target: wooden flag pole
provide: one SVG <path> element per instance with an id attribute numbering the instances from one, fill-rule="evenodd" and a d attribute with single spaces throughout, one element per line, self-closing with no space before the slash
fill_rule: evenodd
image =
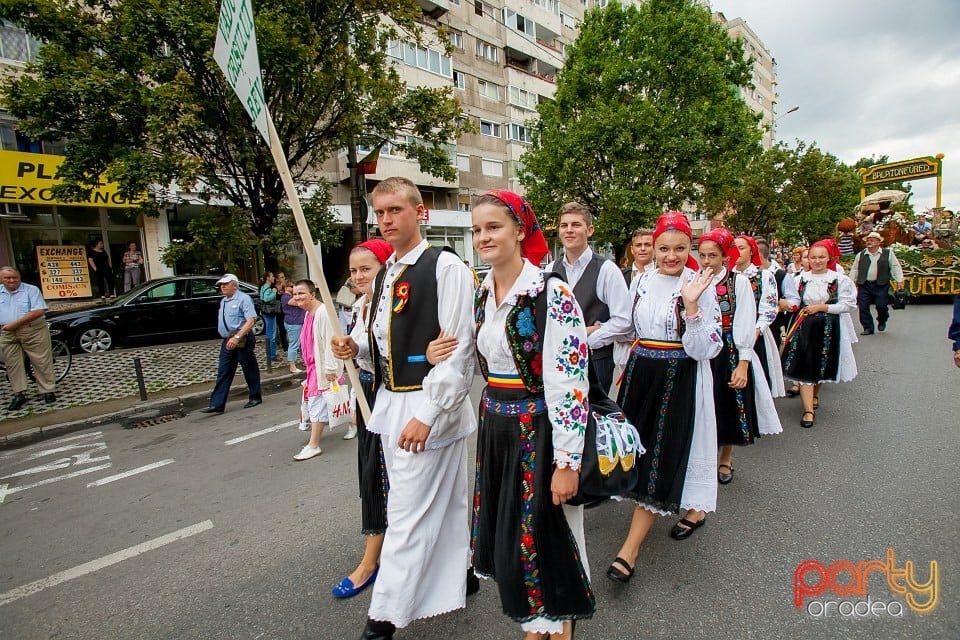
<path id="1" fill-rule="evenodd" d="M 279 171 L 307 257 L 311 272 L 316 274 L 315 280 L 336 337 L 344 335 L 328 285 L 324 276 L 321 257 L 313 240 L 307 224 L 284 152 L 269 111 L 267 111 L 267 116 L 271 153 Z M 351 386 L 354 390 L 361 413 L 366 423 L 370 422 L 370 409 L 360 383 L 357 371 L 352 360 L 344 360 L 345 367 Z"/>

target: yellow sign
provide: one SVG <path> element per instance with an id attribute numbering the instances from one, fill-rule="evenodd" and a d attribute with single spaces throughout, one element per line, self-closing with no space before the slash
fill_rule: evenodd
<path id="1" fill-rule="evenodd" d="M 60 202 L 53 196 L 52 187 L 61 182 L 55 177 L 60 164 L 64 161 L 64 157 L 60 156 L 10 151 L 0 151 L 0 202 L 27 205 L 52 205 L 124 207 L 139 203 L 141 200 L 130 201 L 120 195 L 117 183 L 106 183 L 94 190 L 86 201 L 74 202 Z"/>
<path id="2" fill-rule="evenodd" d="M 89 297 L 92 295 L 90 279 L 87 263 L 86 251 L 84 246 L 74 246 L 42 245 L 36 247 L 42 294 L 45 299 L 59 299 Z"/>
<path id="3" fill-rule="evenodd" d="M 860 169 L 863 185 L 874 185 L 940 176 L 942 164 L 939 158 L 931 157 L 922 157 L 914 159 L 887 164 L 875 165 L 865 169 Z"/>

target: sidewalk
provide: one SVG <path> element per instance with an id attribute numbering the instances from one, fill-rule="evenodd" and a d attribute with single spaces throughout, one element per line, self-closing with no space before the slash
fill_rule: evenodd
<path id="1" fill-rule="evenodd" d="M 220 339 L 149 347 L 124 349 L 92 354 L 74 354 L 70 372 L 56 388 L 57 401 L 48 405 L 43 402 L 35 385 L 31 383 L 26 392 L 29 401 L 21 410 L 10 412 L 4 408 L 13 394 L 5 375 L 0 377 L 0 446 L 17 444 L 26 439 L 34 439 L 91 425 L 119 422 L 127 426 L 205 406 L 216 378 Z M 285 390 L 298 385 L 303 374 L 291 374 L 285 364 L 277 365 L 268 374 L 263 340 L 257 342 L 257 358 L 260 365 L 264 394 Z M 141 402 L 133 358 L 140 358 L 148 399 Z M 231 396 L 238 392 L 245 397 L 246 389 L 239 367 Z"/>

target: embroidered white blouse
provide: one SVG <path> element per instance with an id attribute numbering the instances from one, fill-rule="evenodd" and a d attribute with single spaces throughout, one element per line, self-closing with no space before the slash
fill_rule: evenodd
<path id="1" fill-rule="evenodd" d="M 366 320 L 369 315 L 368 299 L 366 293 L 357 298 L 352 306 L 354 318 L 354 324 L 351 330 L 350 336 L 358 343 L 362 340 L 366 343 L 367 337 L 367 325 Z M 368 372 L 374 372 L 374 367 L 368 350 L 355 358 L 356 363 L 359 368 Z"/>
<path id="2" fill-rule="evenodd" d="M 748 278 L 753 278 L 759 271 L 761 275 L 761 291 L 759 301 L 757 305 L 757 315 L 756 330 L 762 331 L 770 326 L 777 316 L 779 299 L 775 277 L 769 270 L 762 270 L 751 263 L 744 271 L 740 272 Z"/>
<path id="3" fill-rule="evenodd" d="M 542 342 L 542 371 L 545 398 L 553 434 L 554 459 L 557 466 L 576 469 L 580 467 L 588 412 L 587 397 L 589 385 L 587 375 L 588 356 L 587 337 L 581 310 L 568 285 L 558 278 L 552 278 L 545 285 L 542 272 L 525 259 L 523 269 L 502 302 L 497 306 L 494 293 L 492 272 L 488 274 L 480 287 L 488 290 L 483 324 L 477 332 L 477 349 L 487 361 L 488 371 L 492 374 L 518 375 L 518 371 L 508 340 L 506 322 L 520 295 L 536 295 L 546 287 L 547 314 Z M 535 331 L 532 314 L 526 317 L 521 312 L 518 322 L 521 335 L 526 331 Z"/>

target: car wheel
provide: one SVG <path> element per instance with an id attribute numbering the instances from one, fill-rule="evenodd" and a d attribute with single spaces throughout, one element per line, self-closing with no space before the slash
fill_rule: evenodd
<path id="1" fill-rule="evenodd" d="M 113 339 L 109 331 L 102 327 L 88 327 L 79 333 L 77 339 L 77 345 L 83 352 L 90 353 L 104 352 L 112 348 L 113 344 Z"/>
<path id="2" fill-rule="evenodd" d="M 259 336 L 263 335 L 265 328 L 265 322 L 262 317 L 263 316 L 258 316 L 254 324 L 253 329 L 254 335 Z"/>

